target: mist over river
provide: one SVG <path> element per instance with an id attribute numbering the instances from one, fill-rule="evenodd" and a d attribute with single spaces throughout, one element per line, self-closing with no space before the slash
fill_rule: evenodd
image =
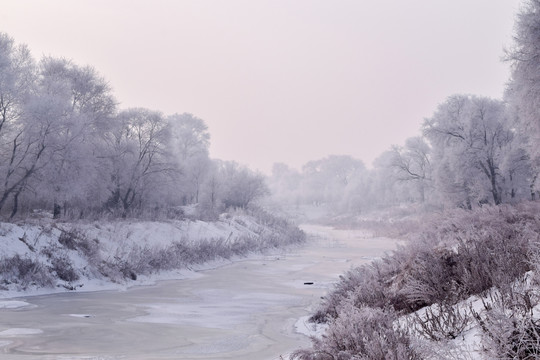
<path id="1" fill-rule="evenodd" d="M 337 230 L 317 225 L 303 225 L 302 229 L 309 234 L 307 245 L 280 254 L 239 261 L 211 270 L 202 271 L 192 278 L 164 281 L 151 286 L 141 286 L 122 291 L 75 292 L 11 299 L 0 308 L 0 358 L 5 359 L 239 359 L 276 359 L 310 343 L 309 337 L 299 332 L 299 319 L 310 314 L 322 297 L 342 273 L 354 266 L 367 262 L 396 247 L 396 240 L 373 237 L 361 230 Z"/>

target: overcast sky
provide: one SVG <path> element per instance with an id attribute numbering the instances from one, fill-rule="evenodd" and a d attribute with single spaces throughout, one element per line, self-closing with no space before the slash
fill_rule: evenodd
<path id="1" fill-rule="evenodd" d="M 369 166 L 374 159 L 393 144 L 402 144 L 407 137 L 418 135 L 421 124 L 450 94 L 465 93 L 501 98 L 508 75 L 508 64 L 501 62 L 504 47 L 510 47 L 514 18 L 521 2 L 517 0 L 252 0 L 2 0 L 0 31 L 8 33 L 19 43 L 27 44 L 36 58 L 47 55 L 69 58 L 81 65 L 92 65 L 110 82 L 121 108 L 144 107 L 170 114 L 189 112 L 206 121 L 211 134 L 211 157 L 235 161 L 269 173 L 273 162 L 283 162 L 299 169 L 305 162 L 333 154 L 348 154 L 361 159 Z"/>

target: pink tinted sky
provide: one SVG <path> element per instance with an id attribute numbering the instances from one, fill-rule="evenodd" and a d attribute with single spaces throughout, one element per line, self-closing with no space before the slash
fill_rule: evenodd
<path id="1" fill-rule="evenodd" d="M 385 1 L 341 0 L 50 0 L 3 0 L 0 31 L 8 33 L 18 43 L 27 43 L 36 58 L 47 55 L 69 58 L 81 65 L 91 64 L 109 81 L 122 108 L 143 107 L 161 111 L 166 114 L 190 112 L 206 121 L 212 136 L 211 157 L 233 160 L 268 173 L 274 162 L 283 162 L 299 169 L 305 162 L 333 154 L 348 154 L 363 160 L 369 166 L 374 159 L 393 144 L 402 144 L 407 137 L 418 135 L 421 124 L 447 96 L 456 93 L 468 93 L 500 98 L 509 75 L 508 64 L 500 61 L 504 47 L 510 47 L 514 19 L 521 2 L 517 0 L 389 0 Z"/>

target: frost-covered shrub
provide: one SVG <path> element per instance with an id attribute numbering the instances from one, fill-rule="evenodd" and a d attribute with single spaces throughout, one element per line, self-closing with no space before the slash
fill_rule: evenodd
<path id="1" fill-rule="evenodd" d="M 472 295 L 481 293 L 494 286 L 503 286 L 510 283 L 531 269 L 529 260 L 532 244 L 540 230 L 540 219 L 534 216 L 535 211 L 525 204 L 521 207 L 502 206 L 498 207 L 489 207 L 472 212 L 470 211 L 457 210 L 444 214 L 431 223 L 431 228 L 424 229 L 409 248 L 409 252 L 413 254 L 414 262 L 405 272 L 406 276 L 399 290 L 407 297 L 413 299 L 417 295 L 426 300 L 427 304 L 444 301 L 454 302 Z M 414 243 L 419 243 L 418 250 L 413 251 Z"/>
<path id="2" fill-rule="evenodd" d="M 227 259 L 234 255 L 233 249 L 226 244 L 226 240 L 222 238 L 218 239 L 207 239 L 200 241 L 195 242 L 193 245 L 193 253 L 199 256 L 197 260 L 196 258 L 195 261 L 200 263 L 202 262 L 215 260 L 219 258 L 225 258 Z"/>
<path id="3" fill-rule="evenodd" d="M 60 279 L 67 282 L 72 282 L 78 280 L 79 276 L 73 267 L 71 262 L 66 254 L 62 254 L 60 255 L 56 255 L 51 258 L 51 269 L 56 275 Z"/>
<path id="4" fill-rule="evenodd" d="M 325 322 L 329 318 L 333 318 L 337 317 L 339 308 L 344 300 L 352 298 L 353 303 L 359 307 L 366 306 L 383 308 L 389 306 L 389 298 L 390 294 L 389 289 L 391 278 L 396 275 L 391 269 L 384 264 L 384 260 L 377 260 L 369 264 L 354 268 L 340 276 L 340 281 L 334 287 L 332 291 L 324 297 L 321 306 L 311 318 L 312 321 L 319 322 Z"/>
<path id="5" fill-rule="evenodd" d="M 45 265 L 38 261 L 27 257 L 21 257 L 18 254 L 8 258 L 4 258 L 0 260 L 0 279 L 2 285 L 17 284 L 21 289 L 25 289 L 29 286 L 46 287 L 51 287 L 54 283 L 53 279 Z"/>
<path id="6" fill-rule="evenodd" d="M 371 359 L 375 360 L 384 359 L 400 360 L 404 359 L 415 360 L 421 358 L 414 349 L 407 331 L 397 323 L 397 314 L 392 311 L 377 308 L 357 307 L 350 303 L 346 303 L 341 309 L 337 317 L 330 322 L 327 330 L 321 339 L 313 338 L 313 349 L 299 350 L 292 354 L 291 359 L 308 360 L 326 360 Z"/>
<path id="7" fill-rule="evenodd" d="M 481 330 L 483 347 L 488 359 L 540 359 L 540 319 L 535 315 L 534 307 L 538 305 L 538 295 L 536 290 L 530 288 L 523 292 L 497 292 L 490 297 L 491 301 L 484 301 L 484 310 L 479 312 L 472 312 Z"/>
<path id="8" fill-rule="evenodd" d="M 114 282 L 121 282 L 126 279 L 137 280 L 137 275 L 133 268 L 132 264 L 128 260 L 117 257 L 115 257 L 111 260 L 105 260 L 100 263 L 98 267 L 99 272 L 104 276 L 108 278 Z"/>
<path id="9" fill-rule="evenodd" d="M 350 270 L 340 277 L 340 281 L 335 285 L 333 290 L 325 296 L 321 305 L 311 320 L 319 322 L 324 321 L 327 317 L 331 318 L 337 316 L 337 310 L 344 299 L 351 299 L 354 304 L 359 307 L 365 306 L 382 308 L 391 307 L 396 310 L 401 311 L 411 312 L 431 303 L 443 291 L 437 288 L 449 282 L 439 280 L 451 275 L 451 271 L 436 271 L 440 266 L 434 266 L 432 257 L 423 257 L 428 250 L 419 251 L 422 247 L 409 246 L 400 248 L 394 253 L 384 256 L 383 258 Z"/>
<path id="10" fill-rule="evenodd" d="M 334 317 L 338 315 L 336 311 L 343 299 L 350 298 L 357 307 L 366 306 L 383 308 L 390 307 L 397 311 L 412 312 L 439 301 L 454 301 L 458 294 L 454 255 L 449 251 L 430 251 L 429 246 L 412 244 L 407 247 L 402 247 L 392 254 L 349 271 L 343 275 L 330 293 L 326 295 L 321 306 L 312 319 L 319 322 L 323 321 L 327 316 Z"/>
<path id="11" fill-rule="evenodd" d="M 73 231 L 62 231 L 58 238 L 58 242 L 68 249 L 73 250 L 77 249 L 76 248 L 76 238 L 77 234 Z"/>
<path id="12" fill-rule="evenodd" d="M 100 243 L 98 239 L 90 239 L 86 237 L 82 237 L 77 243 L 77 250 L 88 259 L 90 263 L 95 263 L 101 260 L 100 247 Z"/>
<path id="13" fill-rule="evenodd" d="M 430 307 L 426 307 L 422 314 L 414 313 L 411 319 L 410 325 L 415 331 L 415 333 L 429 340 L 437 341 L 446 340 L 452 340 L 463 334 L 463 333 L 469 326 L 473 319 L 468 309 L 464 307 L 446 304 L 436 304 Z"/>
<path id="14" fill-rule="evenodd" d="M 75 250 L 79 252 L 90 260 L 95 262 L 99 261 L 99 241 L 96 239 L 91 240 L 81 231 L 77 229 L 71 229 L 67 231 L 62 230 L 58 238 L 58 242 L 66 248 L 70 250 Z"/>
<path id="15" fill-rule="evenodd" d="M 438 302 L 447 302 L 452 303 L 458 300 L 462 292 L 460 286 L 459 254 L 454 253 L 452 250 L 429 247 L 430 244 L 420 243 L 413 246 L 406 252 L 408 255 L 402 265 L 398 275 L 394 278 L 393 285 L 394 306 L 396 310 L 413 311 Z"/>
<path id="16" fill-rule="evenodd" d="M 540 229 L 540 220 L 533 217 L 529 217 L 527 213 L 521 213 L 509 207 L 496 213 L 486 213 L 462 236 L 457 237 L 458 243 L 457 250 L 461 259 L 459 263 L 462 273 L 462 286 L 468 294 L 479 294 L 494 286 L 499 287 L 506 286 L 514 281 L 532 269 L 530 261 L 531 250 L 537 240 Z"/>
<path id="17" fill-rule="evenodd" d="M 540 319 L 536 319 L 531 316 L 513 317 L 508 314 L 491 311 L 484 321 L 485 330 L 483 338 L 485 351 L 491 359 L 536 359 L 540 358 Z"/>
<path id="18" fill-rule="evenodd" d="M 129 251 L 121 256 L 117 255 L 115 258 L 118 268 L 125 278 L 136 280 L 137 274 L 142 275 L 146 275 L 163 270 L 168 270 L 162 262 L 167 262 L 166 257 L 171 257 L 170 252 L 163 252 L 156 248 L 152 248 L 147 245 L 133 245 L 129 250 Z"/>

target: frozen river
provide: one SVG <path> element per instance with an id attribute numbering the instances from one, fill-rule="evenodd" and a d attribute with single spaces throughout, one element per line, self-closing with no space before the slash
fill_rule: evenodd
<path id="1" fill-rule="evenodd" d="M 370 260 L 395 247 L 395 240 L 367 237 L 363 231 L 335 230 L 319 226 L 307 225 L 302 227 L 310 236 L 309 244 L 286 254 L 236 262 L 219 268 L 198 273 L 194 278 L 160 282 L 156 285 L 135 287 L 125 291 L 73 292 L 16 299 L 6 303 L 0 311 L 0 359 L 6 359 L 262 359 L 276 359 L 300 347 L 310 345 L 308 337 L 297 332 L 298 319 L 308 315 L 338 276 L 351 267 Z M 17 308 L 17 301 L 24 301 L 30 305 Z"/>

